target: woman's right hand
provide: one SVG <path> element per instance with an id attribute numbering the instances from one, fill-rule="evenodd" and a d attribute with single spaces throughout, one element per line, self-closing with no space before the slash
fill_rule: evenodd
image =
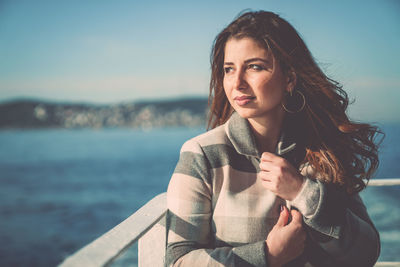
<path id="1" fill-rule="evenodd" d="M 289 216 L 290 215 L 288 210 L 285 206 L 281 206 L 284 208 L 281 211 L 280 216 L 276 224 L 273 228 L 268 235 L 266 242 L 267 248 L 267 254 L 269 266 L 273 267 L 277 266 L 281 266 L 294 259 L 300 255 L 304 250 L 305 245 L 306 235 L 302 222 L 302 214 L 295 210 L 291 210 L 292 221 L 288 224 Z"/>

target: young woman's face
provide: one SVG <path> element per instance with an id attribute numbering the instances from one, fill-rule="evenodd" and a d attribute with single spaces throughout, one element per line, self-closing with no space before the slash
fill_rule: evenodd
<path id="1" fill-rule="evenodd" d="M 240 116 L 249 119 L 264 118 L 276 115 L 283 112 L 281 105 L 285 92 L 292 89 L 292 84 L 283 73 L 278 63 L 269 52 L 265 49 L 257 42 L 250 38 L 245 38 L 237 39 L 233 38 L 228 40 L 225 47 L 224 68 L 224 75 L 223 84 L 226 95 L 231 105 Z"/>

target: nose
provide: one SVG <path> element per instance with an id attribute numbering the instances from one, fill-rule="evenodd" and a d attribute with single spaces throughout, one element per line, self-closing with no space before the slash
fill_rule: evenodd
<path id="1" fill-rule="evenodd" d="M 233 83 L 234 89 L 238 90 L 242 90 L 246 88 L 247 84 L 245 80 L 245 75 L 244 71 L 240 70 L 239 70 L 235 73 L 234 80 L 234 85 Z"/>

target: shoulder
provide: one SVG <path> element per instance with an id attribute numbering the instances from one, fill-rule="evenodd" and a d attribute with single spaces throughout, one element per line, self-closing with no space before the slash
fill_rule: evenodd
<path id="1" fill-rule="evenodd" d="M 186 141 L 181 148 L 179 160 L 175 172 L 183 172 L 188 173 L 189 168 L 192 176 L 203 177 L 207 174 L 210 175 L 210 170 L 213 169 L 228 165 L 232 166 L 241 165 L 249 165 L 242 162 L 246 161 L 236 152 L 226 132 L 226 123 L 205 133 L 199 135 Z"/>
<path id="2" fill-rule="evenodd" d="M 179 180 L 189 180 L 193 183 L 197 184 L 201 181 L 206 182 L 203 184 L 211 184 L 211 178 L 210 170 L 217 164 L 214 162 L 220 162 L 218 159 L 222 153 L 218 153 L 220 145 L 227 142 L 228 140 L 225 133 L 224 125 L 221 126 L 199 135 L 188 140 L 182 145 L 179 160 L 174 171 L 174 174 L 171 180 L 170 184 L 174 184 L 174 181 Z"/>
<path id="3" fill-rule="evenodd" d="M 203 154 L 205 149 L 212 147 L 223 145 L 231 145 L 225 129 L 226 125 L 221 125 L 211 130 L 190 139 L 186 141 L 183 145 L 181 149 L 181 153 L 186 152 L 190 152 L 194 153 Z"/>

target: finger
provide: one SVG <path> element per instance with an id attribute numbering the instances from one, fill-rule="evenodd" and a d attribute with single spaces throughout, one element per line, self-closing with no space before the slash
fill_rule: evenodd
<path id="1" fill-rule="evenodd" d="M 286 165 L 287 163 L 287 161 L 282 157 L 272 153 L 268 152 L 263 152 L 261 158 L 261 162 L 272 162 L 278 165 Z"/>
<path id="2" fill-rule="evenodd" d="M 285 207 L 287 206 L 281 205 L 281 210 L 279 218 L 276 224 L 277 226 L 281 226 L 282 227 L 286 225 L 288 221 L 289 217 L 289 212 L 287 208 Z"/>
<path id="3" fill-rule="evenodd" d="M 302 215 L 299 211 L 292 209 L 290 213 L 291 213 L 292 218 L 292 222 L 299 223 L 301 224 L 302 222 Z"/>
<path id="4" fill-rule="evenodd" d="M 267 171 L 261 171 L 258 173 L 258 177 L 259 176 L 261 180 L 266 181 L 271 181 L 271 177 L 269 172 Z"/>
<path id="5" fill-rule="evenodd" d="M 259 165 L 260 169 L 266 171 L 270 171 L 271 169 L 271 167 L 272 169 L 274 165 L 270 162 L 266 161 L 261 161 Z"/>
<path id="6" fill-rule="evenodd" d="M 261 177 L 260 175 L 261 181 L 267 183 L 264 185 L 268 187 L 270 182 L 271 184 L 272 182 L 272 180 L 267 177 Z"/>
<path id="7" fill-rule="evenodd" d="M 277 157 L 279 157 L 274 154 L 269 152 L 268 152 L 263 152 L 261 156 L 261 161 L 273 161 Z"/>
<path id="8" fill-rule="evenodd" d="M 266 172 L 279 174 L 283 172 L 283 170 L 282 166 L 279 165 L 274 162 L 270 162 L 264 161 L 265 162 L 261 162 L 259 165 L 261 171 L 266 171 Z"/>

